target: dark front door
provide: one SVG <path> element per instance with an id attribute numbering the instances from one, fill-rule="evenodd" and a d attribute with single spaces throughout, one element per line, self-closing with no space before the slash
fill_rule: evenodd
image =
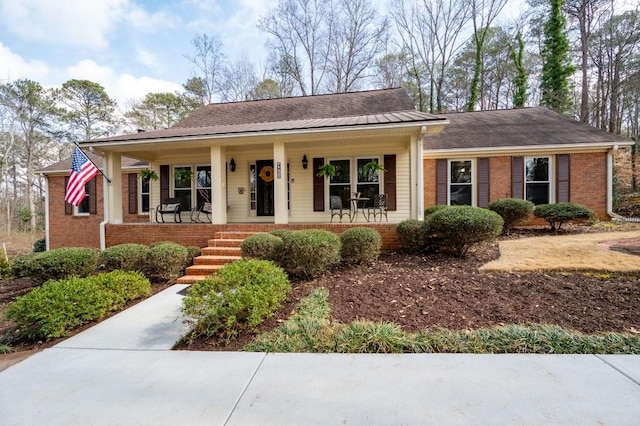
<path id="1" fill-rule="evenodd" d="M 273 160 L 258 160 L 256 163 L 257 175 L 258 173 L 256 190 L 257 202 L 257 216 L 274 216 L 274 184 L 275 172 L 273 166 Z"/>

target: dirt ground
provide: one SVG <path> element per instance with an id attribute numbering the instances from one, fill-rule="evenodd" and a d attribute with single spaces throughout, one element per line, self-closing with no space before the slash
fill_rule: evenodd
<path id="1" fill-rule="evenodd" d="M 594 333 L 607 331 L 640 333 L 640 273 L 624 274 L 593 272 L 511 272 L 481 271 L 480 267 L 500 257 L 499 246 L 497 242 L 480 245 L 471 249 L 466 258 L 457 258 L 442 254 L 414 255 L 399 253 L 386 253 L 369 265 L 343 265 L 312 281 L 295 283 L 291 299 L 275 317 L 264 324 L 260 331 L 266 331 L 276 327 L 289 316 L 295 305 L 315 287 L 324 287 L 329 290 L 333 321 L 347 323 L 357 320 L 395 322 L 408 332 L 428 328 L 473 329 L 505 324 L 548 323 L 587 333 Z M 8 303 L 31 288 L 29 280 L 9 280 L 0 283 L 0 315 Z M 255 335 L 245 332 L 232 345 L 222 346 L 213 341 L 197 341 L 188 348 L 200 350 L 238 350 Z M 525 228 L 499 240 L 503 242 L 550 234 L 545 228 Z M 620 250 L 640 265 L 638 244 L 615 245 L 609 248 Z M 564 236 L 607 230 L 581 226 L 569 227 L 561 232 Z M 22 351 L 43 349 L 58 341 L 21 345 L 17 349 Z M 6 333 L 12 325 L 0 319 L 0 335 Z M 167 287 L 170 283 L 152 285 L 155 292 Z"/>
<path id="2" fill-rule="evenodd" d="M 277 317 L 266 322 L 260 331 L 272 330 L 288 317 L 298 301 L 316 287 L 324 287 L 329 290 L 333 321 L 347 323 L 358 320 L 394 322 L 408 332 L 442 327 L 459 330 L 474 329 L 509 324 L 544 323 L 557 325 L 585 333 L 612 332 L 640 333 L 640 272 L 634 275 L 609 273 L 555 272 L 486 272 L 478 270 L 481 266 L 499 257 L 498 242 L 482 245 L 472 249 L 466 258 L 457 258 L 442 254 L 414 255 L 399 253 L 382 254 L 376 262 L 366 265 L 342 266 L 310 282 L 295 283 L 291 301 L 278 313 Z M 187 348 L 196 350 L 240 350 L 254 335 L 244 332 L 231 345 L 223 346 L 214 341 L 197 341 Z M 544 228 L 531 228 L 517 232 L 509 237 L 500 237 L 503 241 L 548 234 Z M 566 235 L 594 231 L 586 227 L 569 227 L 561 234 Z M 640 259 L 632 254 L 636 246 L 629 245 L 626 253 L 640 264 Z"/>

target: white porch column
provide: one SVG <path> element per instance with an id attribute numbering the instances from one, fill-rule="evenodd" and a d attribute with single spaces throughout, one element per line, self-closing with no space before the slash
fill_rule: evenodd
<path id="1" fill-rule="evenodd" d="M 217 146 L 212 146 L 210 150 L 211 162 L 212 197 L 212 224 L 227 224 L 227 219 L 226 183 L 226 152 L 225 147 Z"/>
<path id="2" fill-rule="evenodd" d="M 410 155 L 410 183 L 411 187 L 410 192 L 410 203 L 411 219 L 419 219 L 417 212 L 418 208 L 419 181 L 418 180 L 418 170 L 419 166 L 417 156 L 418 147 L 417 146 L 418 137 L 412 134 L 411 138 L 409 151 Z"/>
<path id="3" fill-rule="evenodd" d="M 108 222 L 115 224 L 119 224 L 123 223 L 122 187 L 121 154 L 109 152 L 105 156 L 105 174 L 112 182 L 108 184 L 107 199 L 104 203 L 108 209 Z"/>
<path id="4" fill-rule="evenodd" d="M 426 126 L 424 126 L 419 137 L 417 139 L 416 148 L 417 170 L 417 185 L 416 196 L 417 200 L 416 207 L 416 218 L 419 220 L 423 220 L 424 216 L 424 160 L 423 156 L 424 146 L 424 138 L 426 134 Z"/>
<path id="5" fill-rule="evenodd" d="M 274 163 L 274 171 L 275 175 L 274 184 L 274 222 L 277 224 L 288 224 L 287 193 L 287 164 L 285 144 L 282 142 L 276 142 L 273 147 Z"/>

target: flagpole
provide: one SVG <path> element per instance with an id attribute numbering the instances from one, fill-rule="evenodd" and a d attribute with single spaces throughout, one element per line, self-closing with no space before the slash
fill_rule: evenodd
<path id="1" fill-rule="evenodd" d="M 112 183 L 110 179 L 105 175 L 101 168 L 96 165 L 89 157 L 88 155 L 84 154 L 81 147 L 74 141 L 72 141 L 76 148 L 80 149 L 80 150 L 85 156 L 96 168 L 104 177 L 110 185 Z"/>

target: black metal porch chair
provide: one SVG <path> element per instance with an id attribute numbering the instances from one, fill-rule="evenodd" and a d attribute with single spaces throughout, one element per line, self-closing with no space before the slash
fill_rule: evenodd
<path id="1" fill-rule="evenodd" d="M 376 216 L 380 214 L 380 221 L 382 221 L 383 214 L 387 222 L 388 222 L 387 212 L 387 208 L 388 194 L 376 194 L 374 196 L 372 206 L 368 207 L 367 216 L 368 221 L 372 213 L 374 217 L 374 221 L 376 221 Z"/>
<path id="2" fill-rule="evenodd" d="M 192 210 L 190 218 L 192 222 L 198 222 L 203 223 L 204 221 L 200 219 L 201 214 L 205 216 L 206 220 L 210 223 L 212 222 L 211 217 L 212 211 L 212 207 L 211 203 L 203 203 L 201 207 Z"/>
<path id="3" fill-rule="evenodd" d="M 340 218 L 340 222 L 342 222 L 342 218 L 345 214 L 351 218 L 351 210 L 349 209 L 345 210 L 343 207 L 342 198 L 337 195 L 331 195 L 330 198 L 330 204 L 331 218 L 330 222 L 332 222 L 335 215 L 338 215 Z"/>
<path id="4" fill-rule="evenodd" d="M 155 218 L 157 223 L 165 223 L 164 215 L 167 214 L 168 215 L 173 214 L 174 222 L 178 223 L 182 222 L 180 213 L 181 213 L 180 199 L 176 198 L 166 198 L 161 205 L 156 206 Z"/>

